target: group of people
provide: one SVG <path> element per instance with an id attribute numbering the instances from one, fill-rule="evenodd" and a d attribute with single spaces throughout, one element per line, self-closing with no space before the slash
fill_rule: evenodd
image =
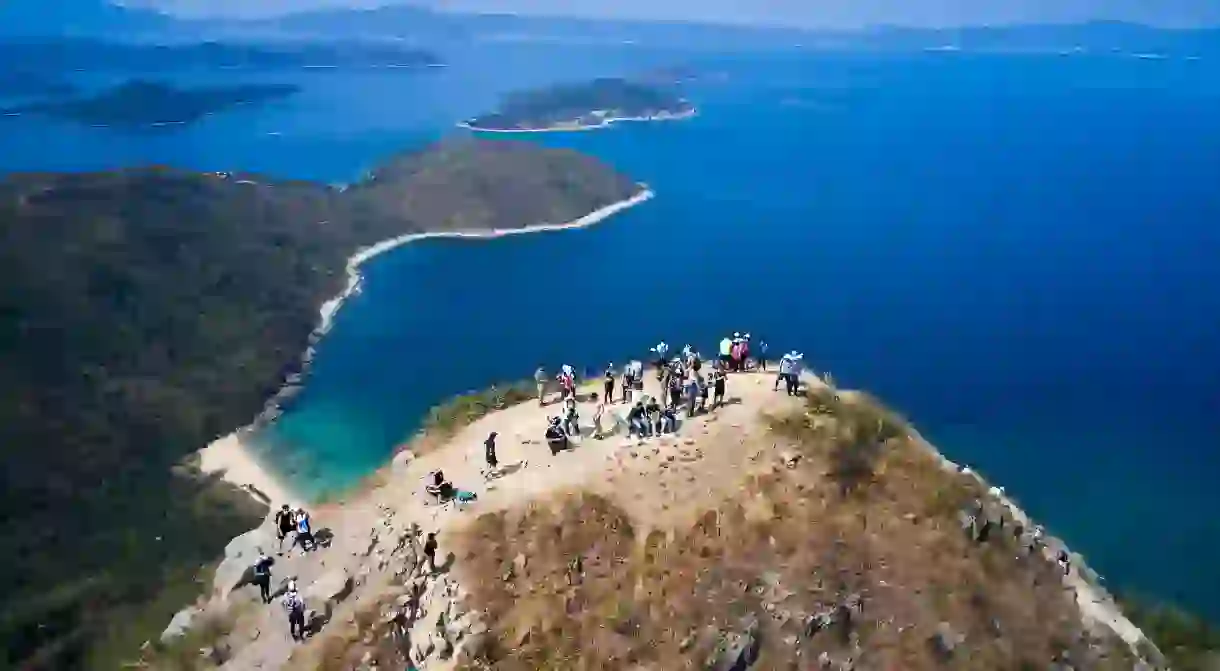
<path id="1" fill-rule="evenodd" d="M 283 543 L 290 533 L 295 534 L 289 549 L 299 544 L 304 552 L 309 552 L 316 549 L 316 542 L 314 538 L 311 517 L 302 507 L 292 508 L 285 503 L 275 516 L 275 523 L 279 543 L 278 554 L 283 557 L 284 552 Z"/>
<path id="2" fill-rule="evenodd" d="M 736 332 L 720 342 L 719 357 L 711 363 L 711 371 L 704 371 L 704 359 L 694 347 L 686 344 L 676 356 L 670 357 L 670 346 L 663 340 L 649 350 L 661 388 L 659 397 L 642 396 L 644 367 L 640 360 L 632 361 L 618 371 L 613 363 L 607 365 L 603 374 L 602 392 L 593 418 L 594 437 L 600 438 L 607 434 L 603 422 L 608 406 L 618 403 L 632 405 L 626 416 L 628 435 L 647 436 L 677 431 L 679 411 L 688 418 L 725 404 L 727 377 L 730 372 L 743 372 L 754 369 L 766 371 L 768 344 L 762 339 L 754 340 L 749 333 Z M 556 378 L 560 388 L 562 410 L 558 416 L 548 417 L 544 435 L 553 455 L 569 448 L 574 437 L 581 435 L 576 389 L 577 383 L 573 367 L 565 364 Z M 783 356 L 775 387 L 783 382 L 789 394 L 795 394 L 799 383 L 800 353 L 793 352 Z M 546 391 L 550 379 L 541 366 L 535 373 L 539 404 L 546 405 Z"/>

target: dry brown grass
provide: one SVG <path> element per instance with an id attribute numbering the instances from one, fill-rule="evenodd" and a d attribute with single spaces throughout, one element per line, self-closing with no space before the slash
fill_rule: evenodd
<path id="1" fill-rule="evenodd" d="M 1057 655 L 1069 650 L 1077 668 L 1132 668 L 1125 654 L 1102 655 L 1084 643 L 1078 610 L 1052 567 L 1037 559 L 1021 558 L 1010 535 L 994 534 L 990 542 L 976 546 L 961 530 L 956 513 L 979 494 L 975 483 L 941 469 L 935 458 L 910 439 L 907 424 L 865 396 L 848 401 L 814 397 L 803 413 L 773 419 L 783 450 L 801 455 L 791 469 L 777 463 L 748 477 L 736 496 L 705 512 L 693 526 L 680 533 L 651 530 L 602 497 L 576 493 L 525 510 L 485 514 L 460 538 L 459 564 L 477 607 L 485 609 L 496 643 L 484 665 L 506 670 L 702 669 L 721 635 L 737 628 L 743 616 L 755 615 L 763 622 L 759 669 L 807 669 L 823 651 L 842 660 L 857 642 L 856 669 L 1045 669 Z M 861 594 L 865 604 L 850 628 L 804 636 L 807 617 L 833 606 L 850 594 Z M 937 660 L 928 641 L 942 621 L 965 639 L 948 662 Z"/>

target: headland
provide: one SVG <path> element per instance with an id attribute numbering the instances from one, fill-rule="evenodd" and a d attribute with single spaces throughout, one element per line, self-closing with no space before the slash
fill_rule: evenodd
<path id="1" fill-rule="evenodd" d="M 1047 667 L 1069 661 L 1078 669 L 1162 668 L 1159 651 L 1107 596 L 1086 564 L 978 475 L 943 458 L 915 429 L 866 394 L 837 388 L 827 378 L 804 374 L 800 395 L 775 391 L 774 373 L 730 373 L 725 404 L 679 417 L 674 431 L 641 437 L 626 435 L 633 402 L 600 406 L 601 380 L 578 388 L 578 429 L 559 451 L 550 451 L 542 430 L 560 402 L 552 392 L 544 405 L 510 396 L 474 412 L 460 402 L 461 420 L 437 441 L 422 437 L 384 469 L 376 485 L 314 512 L 315 524 L 327 526 L 330 540 L 315 552 L 289 552 L 274 568 L 275 586 L 292 576 L 307 605 L 308 637 L 293 645 L 279 608 L 251 603 L 255 592 L 238 579 L 257 547 L 275 546 L 266 524 L 231 543 L 209 596 L 191 612 L 197 621 L 226 622 L 206 640 L 183 638 L 188 645 L 222 651 L 215 661 L 223 668 L 352 668 L 409 664 L 424 669 L 474 668 L 489 664 L 541 669 L 558 660 L 609 670 L 644 663 L 672 669 L 693 661 L 711 668 L 762 669 L 811 658 L 829 669 L 862 664 L 926 670 L 959 663 L 976 668 Z M 437 471 L 470 501 L 437 500 L 427 489 Z M 434 567 L 422 551 L 425 532 L 440 541 Z M 659 397 L 661 389 L 650 371 L 637 398 Z M 494 434 L 497 463 L 489 467 L 482 444 Z"/>

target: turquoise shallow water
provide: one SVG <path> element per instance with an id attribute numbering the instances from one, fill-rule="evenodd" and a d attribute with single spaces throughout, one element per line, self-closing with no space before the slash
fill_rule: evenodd
<path id="1" fill-rule="evenodd" d="M 450 394 L 528 375 L 538 363 L 595 365 L 636 355 L 659 337 L 709 346 L 725 331 L 748 329 L 782 348 L 795 347 L 846 384 L 870 389 L 906 413 L 952 458 L 973 464 L 1064 537 L 1112 582 L 1172 597 L 1219 618 L 1220 494 L 1212 482 L 1220 471 L 1220 234 L 1220 74 L 1205 62 L 1017 56 L 927 55 L 885 58 L 742 54 L 709 64 L 729 76 L 698 83 L 691 93 L 703 113 L 683 123 L 621 126 L 597 133 L 531 136 L 530 140 L 590 151 L 655 187 L 657 199 L 592 229 L 476 241 L 436 240 L 410 245 L 369 263 L 364 292 L 347 304 L 320 349 L 309 386 L 296 407 L 261 439 L 299 487 L 317 493 L 344 487 L 385 462 L 393 446 L 413 431 L 427 408 Z M 525 47 L 520 51 L 473 54 L 430 81 L 329 81 L 315 84 L 295 106 L 263 112 L 254 127 L 281 129 L 284 135 L 268 138 L 231 120 L 175 138 L 87 140 L 76 158 L 54 151 L 0 159 L 34 164 L 148 158 L 201 166 L 251 167 L 288 175 L 343 180 L 402 145 L 423 142 L 491 103 L 496 89 L 675 62 L 672 54 L 603 51 L 578 57 Z"/>

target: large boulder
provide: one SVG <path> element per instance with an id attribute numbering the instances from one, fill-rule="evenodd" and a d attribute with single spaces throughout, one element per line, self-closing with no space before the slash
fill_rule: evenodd
<path id="1" fill-rule="evenodd" d="M 160 640 L 164 643 L 168 642 L 183 635 L 189 631 L 194 624 L 197 618 L 202 614 L 201 610 L 193 606 L 190 606 L 181 610 L 173 616 L 169 624 L 160 636 Z"/>

